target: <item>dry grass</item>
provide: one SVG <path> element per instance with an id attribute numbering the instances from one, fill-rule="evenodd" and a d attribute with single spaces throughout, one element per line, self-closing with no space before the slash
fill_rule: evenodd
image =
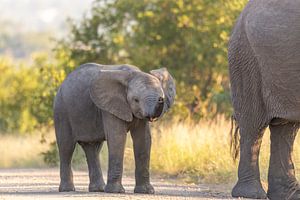
<path id="1" fill-rule="evenodd" d="M 0 135 L 0 168 L 7 168 L 30 167 L 41 167 L 45 166 L 41 153 L 49 148 L 49 146 L 41 143 L 41 136 L 38 134 L 34 135 Z"/>
<path id="2" fill-rule="evenodd" d="M 192 121 L 178 122 L 173 122 L 172 125 L 164 124 L 153 127 L 153 140 L 151 162 L 151 167 L 153 172 L 156 173 L 185 178 L 185 180 L 197 183 L 201 182 L 210 183 L 226 183 L 235 181 L 237 177 L 237 170 L 238 160 L 234 163 L 230 153 L 229 136 L 230 122 L 220 115 L 215 121 L 203 121 L 197 124 L 193 123 Z M 267 175 L 269 163 L 270 147 L 270 131 L 267 129 L 264 136 L 261 149 L 260 158 L 260 168 L 262 181 L 264 185 L 267 183 Z M 300 168 L 300 137 L 297 137 L 295 142 L 294 155 L 294 159 L 296 167 Z M 296 174 L 299 179 L 300 177 L 300 170 L 296 169 Z"/>
<path id="3" fill-rule="evenodd" d="M 233 179 L 235 176 L 236 165 L 230 157 L 229 144 L 229 135 L 230 125 L 223 117 L 219 117 L 218 119 L 212 122 L 210 121 L 203 121 L 198 124 L 195 124 L 190 121 L 173 123 L 172 126 L 165 124 L 157 126 L 153 129 L 153 140 L 151 162 L 152 172 L 167 174 L 173 176 L 182 176 L 190 179 L 187 181 L 198 182 L 226 182 Z"/>
<path id="4" fill-rule="evenodd" d="M 235 181 L 237 173 L 237 163 L 234 163 L 231 157 L 229 147 L 229 137 L 230 123 L 223 117 L 219 117 L 213 121 L 203 121 L 197 124 L 190 121 L 180 122 L 179 121 L 158 123 L 153 123 L 152 128 L 152 139 L 151 170 L 152 174 L 157 174 L 170 176 L 184 179 L 185 181 L 197 183 L 201 182 L 210 183 L 226 183 Z M 40 135 L 25 136 L 5 135 L 0 135 L 0 167 L 38 167 L 45 166 L 42 160 L 40 153 L 46 150 L 49 146 L 40 143 Z M 267 130 L 264 137 L 260 157 L 260 164 L 262 180 L 266 183 L 269 155 L 270 140 L 269 139 L 269 131 Z M 125 171 L 129 172 L 133 172 L 134 166 L 132 146 L 132 142 L 129 135 L 126 146 L 124 163 Z M 80 161 L 73 164 L 78 167 L 81 163 L 81 167 L 86 168 L 85 159 L 82 151 L 79 147 L 74 158 Z M 295 145 L 294 157 L 296 165 L 300 168 L 300 140 L 298 136 Z M 107 168 L 107 147 L 105 145 L 101 153 L 102 165 L 105 171 Z M 49 142 L 54 139 L 54 133 L 50 133 L 47 137 Z M 300 170 L 296 171 L 299 179 Z"/>

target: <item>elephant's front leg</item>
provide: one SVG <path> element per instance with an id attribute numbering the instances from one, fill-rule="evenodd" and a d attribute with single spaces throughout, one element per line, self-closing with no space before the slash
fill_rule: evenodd
<path id="1" fill-rule="evenodd" d="M 145 193 L 152 194 L 154 193 L 154 189 L 152 185 L 150 184 L 149 167 L 150 158 L 151 140 L 150 130 L 148 121 L 144 120 L 141 120 L 137 122 L 137 123 L 131 130 L 131 134 L 133 141 L 134 148 L 135 166 L 135 173 L 136 185 L 134 191 L 136 193 Z"/>
<path id="2" fill-rule="evenodd" d="M 238 168 L 238 182 L 234 187 L 232 191 L 232 196 L 235 197 L 253 198 L 258 199 L 263 199 L 267 198 L 266 193 L 262 187 L 260 179 L 259 162 L 259 153 L 263 134 L 264 130 L 257 130 L 253 131 L 240 128 L 240 160 Z"/>
<path id="3" fill-rule="evenodd" d="M 109 159 L 107 184 L 105 187 L 104 191 L 110 193 L 124 193 L 125 191 L 122 185 L 123 162 L 126 139 L 127 126 L 125 122 L 117 118 L 111 114 L 103 111 L 103 121 L 107 142 L 108 145 Z"/>

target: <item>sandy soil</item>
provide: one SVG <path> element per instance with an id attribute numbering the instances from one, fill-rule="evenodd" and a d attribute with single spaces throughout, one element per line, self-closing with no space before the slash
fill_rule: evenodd
<path id="1" fill-rule="evenodd" d="M 156 195 L 147 195 L 133 194 L 134 181 L 133 177 L 123 177 L 123 185 L 126 190 L 126 194 L 87 193 L 88 181 L 87 171 L 74 171 L 74 181 L 76 189 L 76 192 L 64 193 L 58 193 L 59 176 L 58 169 L 0 169 L 0 200 L 13 199 L 20 199 L 24 200 L 31 199 L 89 199 L 103 199 L 107 200 L 116 199 L 170 199 L 199 199 L 203 200 L 210 199 L 231 199 L 229 193 L 229 186 L 209 185 L 195 185 L 179 184 L 172 180 L 166 180 L 155 178 L 152 179 L 152 183 L 156 191 Z"/>

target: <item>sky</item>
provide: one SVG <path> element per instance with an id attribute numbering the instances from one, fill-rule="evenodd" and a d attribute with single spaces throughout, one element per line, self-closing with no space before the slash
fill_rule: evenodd
<path id="1" fill-rule="evenodd" d="M 31 31 L 35 32 L 53 30 L 62 31 L 66 30 L 66 20 L 69 16 L 74 19 L 78 19 L 91 7 L 93 0 L 0 0 L 0 21 L 2 21 L 15 24 L 14 28 L 18 31 Z"/>

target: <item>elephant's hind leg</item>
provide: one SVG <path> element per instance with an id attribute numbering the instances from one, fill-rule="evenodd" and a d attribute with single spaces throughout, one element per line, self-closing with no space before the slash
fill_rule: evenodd
<path id="1" fill-rule="evenodd" d="M 76 143 L 74 142 L 72 138 L 71 127 L 70 127 L 68 122 L 64 119 L 60 119 L 60 121 L 56 120 L 55 124 L 55 128 L 58 147 L 60 160 L 60 175 L 61 183 L 60 181 L 59 191 L 62 192 L 75 191 L 75 189 L 73 181 L 73 175 L 71 167 L 71 162 Z"/>
<path id="2" fill-rule="evenodd" d="M 293 123 L 289 122 L 291 123 L 286 123 L 270 125 L 271 135 L 271 154 L 269 168 L 268 180 L 269 184 L 268 193 L 268 197 L 271 199 L 280 200 L 284 199 L 293 200 L 300 199 L 300 188 L 297 181 L 295 177 L 295 172 L 294 165 L 292 160 L 292 156 L 293 146 L 297 131 L 299 127 L 300 123 Z"/>
<path id="3" fill-rule="evenodd" d="M 104 192 L 105 183 L 104 182 L 101 168 L 99 158 L 99 153 L 101 149 L 103 142 L 98 142 L 88 143 L 80 142 L 80 144 L 84 150 L 87 160 L 88 167 L 89 171 L 89 180 L 90 178 L 89 191 L 92 192 Z"/>
<path id="4" fill-rule="evenodd" d="M 262 140 L 263 132 L 264 134 L 264 129 L 259 131 L 250 132 L 249 129 L 245 129 L 241 128 L 240 131 L 240 160 L 238 170 L 238 182 L 234 187 L 232 191 L 232 196 L 235 197 L 253 198 L 258 199 L 263 199 L 267 198 L 266 193 L 262 187 L 260 180 L 259 163 L 259 153 Z"/>

